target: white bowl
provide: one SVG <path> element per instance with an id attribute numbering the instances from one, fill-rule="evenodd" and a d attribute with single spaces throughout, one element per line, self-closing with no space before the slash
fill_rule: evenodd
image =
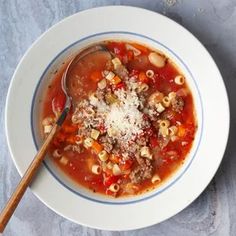
<path id="1" fill-rule="evenodd" d="M 37 195 L 39 199 L 52 209 L 63 216 L 77 223 L 96 228 L 112 230 L 124 230 L 140 228 L 160 222 L 176 214 L 192 202 L 206 187 L 214 175 L 222 159 L 228 137 L 229 125 L 229 109 L 226 91 L 220 73 L 211 57 L 197 39 L 192 36 L 189 32 L 179 25 L 165 17 L 156 13 L 138 8 L 116 6 L 114 7 L 102 7 L 84 11 L 67 18 L 54 26 L 41 36 L 26 53 L 19 64 L 14 74 L 8 93 L 6 111 L 6 130 L 8 143 L 13 160 L 20 174 L 24 173 L 34 156 L 41 141 L 38 135 L 38 115 L 40 94 L 47 84 L 47 80 L 66 58 L 85 46 L 98 41 L 110 39 L 117 39 L 132 40 L 147 44 L 163 52 L 177 64 L 185 75 L 192 91 L 197 114 L 198 128 L 193 146 L 183 166 L 167 181 L 159 188 L 151 192 L 138 196 L 114 199 L 92 193 L 74 183 L 51 163 L 50 159 L 46 160 L 39 174 L 31 187 L 32 191 Z"/>

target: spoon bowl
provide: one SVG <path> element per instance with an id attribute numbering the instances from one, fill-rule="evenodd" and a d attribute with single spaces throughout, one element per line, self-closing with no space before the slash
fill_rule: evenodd
<path id="1" fill-rule="evenodd" d="M 104 45 L 94 45 L 84 50 L 80 53 L 75 56 L 68 64 L 66 69 L 62 77 L 61 84 L 62 89 L 66 97 L 66 101 L 65 103 L 64 110 L 69 111 L 71 106 L 72 101 L 77 100 L 79 96 L 79 85 L 78 80 L 81 78 L 78 76 L 69 76 L 72 71 L 77 67 L 77 73 L 80 73 L 80 71 L 86 71 L 86 68 L 90 67 L 90 70 L 92 66 L 94 70 L 96 65 L 97 64 L 90 64 L 91 60 L 96 59 L 97 59 L 99 55 L 99 59 L 102 63 L 106 63 L 111 57 L 112 56 L 109 51 L 108 51 Z"/>

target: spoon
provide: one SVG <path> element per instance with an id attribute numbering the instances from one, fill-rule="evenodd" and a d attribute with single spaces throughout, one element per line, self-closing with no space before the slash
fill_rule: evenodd
<path id="1" fill-rule="evenodd" d="M 68 77 L 68 75 L 73 68 L 82 60 L 84 60 L 90 55 L 97 53 L 106 54 L 105 56 L 111 57 L 111 53 L 107 50 L 105 46 L 101 45 L 96 45 L 86 49 L 80 53 L 75 56 L 69 63 L 62 77 L 61 83 L 61 87 L 66 97 L 66 101 L 64 107 L 64 108 L 56 122 L 52 128 L 51 131 L 44 141 L 44 142 L 36 155 L 23 176 L 21 180 L 0 214 L 0 233 L 2 233 L 15 210 L 24 194 L 27 188 L 31 183 L 33 178 L 36 174 L 41 164 L 44 159 L 51 141 L 61 127 L 71 107 L 73 99 L 77 98 L 68 88 L 73 81 L 73 78 Z"/>

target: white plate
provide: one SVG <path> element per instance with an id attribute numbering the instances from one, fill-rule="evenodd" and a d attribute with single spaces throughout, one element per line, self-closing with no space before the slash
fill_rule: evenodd
<path id="1" fill-rule="evenodd" d="M 183 167 L 168 181 L 160 188 L 150 193 L 137 197 L 125 199 L 109 199 L 89 193 L 85 190 L 76 186 L 64 176 L 47 160 L 44 164 L 31 189 L 40 200 L 57 213 L 77 223 L 95 228 L 111 230 L 124 230 L 135 229 L 151 225 L 162 221 L 176 214 L 190 204 L 206 187 L 214 175 L 222 159 L 227 142 L 229 127 L 229 109 L 226 91 L 220 74 L 212 58 L 196 38 L 181 26 L 169 19 L 156 13 L 142 9 L 130 7 L 114 6 L 104 7 L 83 11 L 65 19 L 51 28 L 38 39 L 26 53 L 19 64 L 14 74 L 8 93 L 6 109 L 6 130 L 8 143 L 12 158 L 20 174 L 23 174 L 37 151 L 35 145 L 38 141 L 36 131 L 38 94 L 45 85 L 45 80 L 64 58 L 78 49 L 91 43 L 104 39 L 125 39 L 134 40 L 145 43 L 162 51 L 175 61 L 184 73 L 193 92 L 199 126 L 193 147 Z"/>

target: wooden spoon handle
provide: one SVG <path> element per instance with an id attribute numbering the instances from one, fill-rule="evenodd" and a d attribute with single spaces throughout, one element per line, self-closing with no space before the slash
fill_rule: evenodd
<path id="1" fill-rule="evenodd" d="M 55 124 L 52 129 L 51 131 L 45 140 L 42 146 L 34 158 L 24 175 L 13 193 L 0 215 L 0 232 L 1 234 L 4 230 L 9 220 L 14 212 L 26 190 L 36 173 L 40 166 L 40 165 L 44 158 L 47 151 L 47 149 L 52 139 L 56 133 L 59 127 L 58 124 Z"/>

